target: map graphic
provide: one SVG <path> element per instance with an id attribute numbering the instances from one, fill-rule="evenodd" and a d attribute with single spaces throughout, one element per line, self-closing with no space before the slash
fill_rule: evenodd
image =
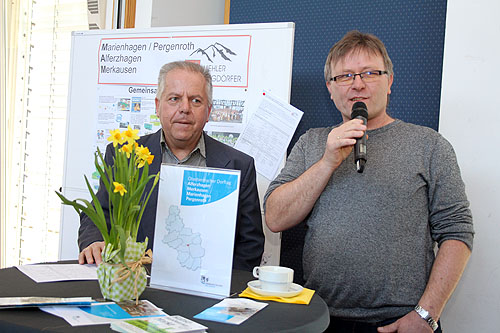
<path id="1" fill-rule="evenodd" d="M 169 208 L 169 214 L 165 222 L 165 228 L 167 231 L 167 235 L 163 238 L 162 242 L 177 251 L 177 259 L 181 266 L 193 271 L 200 269 L 202 259 L 205 254 L 205 250 L 201 245 L 202 241 L 200 233 L 193 233 L 191 228 L 186 228 L 180 215 L 180 208 L 176 205 L 171 205 Z"/>

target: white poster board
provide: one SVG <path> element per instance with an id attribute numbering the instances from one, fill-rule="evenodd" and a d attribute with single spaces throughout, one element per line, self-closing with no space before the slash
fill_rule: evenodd
<path id="1" fill-rule="evenodd" d="M 83 176 L 94 179 L 93 186 L 98 186 L 92 157 L 97 147 L 104 148 L 109 129 L 129 126 L 140 129 L 141 135 L 153 132 L 161 126 L 154 113 L 154 99 L 159 68 L 165 63 L 176 60 L 196 61 L 211 70 L 214 87 L 214 104 L 210 121 L 204 129 L 211 135 L 231 145 L 242 132 L 260 100 L 261 93 L 265 90 L 286 101 L 290 99 L 294 30 L 294 23 L 267 23 L 259 24 L 224 25 L 95 31 L 73 32 L 69 90 L 66 144 L 63 186 L 63 194 L 69 198 L 89 198 Z M 79 251 L 77 245 L 79 218 L 71 207 L 62 206 L 59 256 L 60 260 L 77 258 Z M 279 255 L 279 238 L 266 231 L 266 245 L 264 257 L 268 260 Z M 257 183 L 261 202 L 269 181 L 258 174 Z"/>

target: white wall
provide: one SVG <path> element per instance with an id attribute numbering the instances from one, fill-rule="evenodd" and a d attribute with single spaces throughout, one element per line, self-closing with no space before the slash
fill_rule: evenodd
<path id="1" fill-rule="evenodd" d="M 153 7 L 153 0 L 140 0 L 136 2 L 136 5 L 135 28 L 150 28 L 151 26 L 151 22 Z"/>
<path id="2" fill-rule="evenodd" d="M 224 24 L 225 4 L 225 0 L 138 0 L 136 4 L 135 28 L 165 27 L 170 26 L 206 25 L 209 24 L 213 25 Z"/>
<path id="3" fill-rule="evenodd" d="M 151 23 L 151 27 L 180 26 L 195 25 L 218 24 L 224 24 L 224 18 L 225 0 L 153 0 Z"/>
<path id="4" fill-rule="evenodd" d="M 498 332 L 500 325 L 500 235 L 499 231 L 500 211 L 500 153 L 498 146 L 500 142 L 500 109 L 498 99 L 500 95 L 500 21 L 498 17 L 500 10 L 500 0 L 455 0 L 448 2 L 440 121 L 439 130 L 454 146 L 462 172 L 474 219 L 475 236 L 473 253 L 460 284 L 446 307 L 442 317 L 443 327 L 447 332 Z"/>

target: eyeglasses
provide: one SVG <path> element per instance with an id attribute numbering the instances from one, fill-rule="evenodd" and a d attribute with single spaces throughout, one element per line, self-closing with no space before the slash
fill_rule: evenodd
<path id="1" fill-rule="evenodd" d="M 388 72 L 386 71 L 378 70 L 375 70 L 371 71 L 367 71 L 359 73 L 351 73 L 340 75 L 330 78 L 330 81 L 334 81 L 339 85 L 344 86 L 351 85 L 354 81 L 355 77 L 359 75 L 361 79 L 365 82 L 373 82 L 377 80 L 380 76 L 384 74 L 388 74 Z"/>

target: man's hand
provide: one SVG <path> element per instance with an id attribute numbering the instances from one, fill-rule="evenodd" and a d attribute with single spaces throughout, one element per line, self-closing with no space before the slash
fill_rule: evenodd
<path id="1" fill-rule="evenodd" d="M 326 146 L 326 149 L 322 159 L 329 165 L 336 168 L 345 160 L 352 150 L 357 138 L 359 138 L 363 136 L 367 128 L 360 119 L 353 119 L 335 128 L 329 133 Z"/>
<path id="2" fill-rule="evenodd" d="M 92 264 L 95 262 L 96 265 L 99 265 L 102 261 L 102 257 L 101 253 L 103 250 L 105 245 L 104 241 L 99 241 L 101 242 L 95 242 L 91 244 L 83 250 L 82 251 L 79 255 L 79 264 L 86 264 L 84 263 Z"/>
<path id="3" fill-rule="evenodd" d="M 377 331 L 381 333 L 390 333 L 394 332 L 403 333 L 431 333 L 433 332 L 431 328 L 428 323 L 419 316 L 415 311 L 412 311 L 406 315 L 395 322 L 389 325 L 381 327 L 378 327 Z"/>

